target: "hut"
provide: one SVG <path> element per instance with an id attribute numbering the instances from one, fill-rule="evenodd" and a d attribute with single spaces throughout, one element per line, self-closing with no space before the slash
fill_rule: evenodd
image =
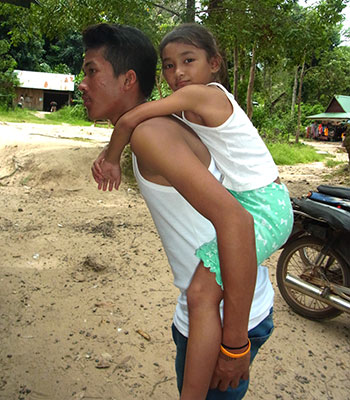
<path id="1" fill-rule="evenodd" d="M 16 70 L 15 71 L 20 82 L 16 89 L 16 104 L 20 104 L 24 108 L 41 111 L 50 111 L 53 102 L 57 104 L 56 109 L 60 108 L 71 103 L 74 90 L 74 82 L 75 76 L 68 74 L 62 74 L 28 71 Z"/>
<path id="2" fill-rule="evenodd" d="M 307 116 L 307 119 L 313 120 L 313 123 L 307 129 L 307 136 L 316 139 L 334 141 L 341 140 L 343 132 L 345 131 L 350 120 L 350 96 L 340 95 L 335 95 L 330 102 L 324 113 Z"/>

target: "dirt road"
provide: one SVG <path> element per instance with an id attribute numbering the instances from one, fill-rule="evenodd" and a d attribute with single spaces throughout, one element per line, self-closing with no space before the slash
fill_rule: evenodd
<path id="1" fill-rule="evenodd" d="M 161 244 L 147 209 L 136 189 L 124 182 L 119 192 L 102 193 L 97 190 L 90 174 L 91 163 L 109 137 L 111 130 L 100 128 L 82 128 L 0 123 L 0 255 L 0 400 L 139 399 L 176 400 L 177 394 L 173 364 L 175 355 L 170 328 L 177 295 Z M 246 400 L 301 399 L 350 399 L 349 339 L 350 317 L 343 315 L 332 321 L 319 323 L 306 320 L 293 313 L 284 302 L 276 289 L 275 306 L 275 333 L 261 351 L 252 368 L 252 381 Z M 306 166 L 284 167 L 280 169 L 282 178 L 287 184 L 293 196 L 303 194 L 322 182 L 339 183 L 325 178 L 326 170 L 322 162 Z M 266 262 L 274 284 L 277 253 Z M 335 144 L 322 144 L 323 151 L 337 151 Z M 336 152 L 337 157 L 346 156 Z"/>

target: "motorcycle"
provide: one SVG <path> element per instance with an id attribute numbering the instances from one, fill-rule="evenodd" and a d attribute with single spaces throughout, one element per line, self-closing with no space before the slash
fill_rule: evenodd
<path id="1" fill-rule="evenodd" d="M 313 320 L 320 320 L 334 318 L 343 312 L 350 313 L 350 188 L 346 188 L 334 186 L 321 185 L 317 187 L 317 192 L 310 192 L 307 197 L 291 199 L 294 215 L 294 224 L 292 232 L 284 246 L 278 260 L 276 274 L 279 291 L 286 302 L 296 313 Z"/>

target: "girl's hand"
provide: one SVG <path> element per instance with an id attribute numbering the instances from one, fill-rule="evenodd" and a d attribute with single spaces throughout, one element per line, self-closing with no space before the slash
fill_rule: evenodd
<path id="1" fill-rule="evenodd" d="M 99 184 L 103 181 L 103 176 L 101 172 L 101 168 L 100 165 L 102 162 L 105 156 L 107 149 L 107 147 L 105 147 L 98 156 L 94 162 L 91 168 L 93 177 L 96 183 Z"/>
<path id="2" fill-rule="evenodd" d="M 230 387 L 234 388 L 238 387 L 240 379 L 244 380 L 248 380 L 249 378 L 250 352 L 243 357 L 237 359 L 233 359 L 226 356 L 220 352 L 215 370 L 210 384 L 210 388 L 213 389 L 215 388 L 221 391 L 226 391 Z"/>
<path id="3" fill-rule="evenodd" d="M 117 191 L 121 182 L 121 169 L 119 163 L 115 164 L 103 158 L 96 166 L 99 170 L 102 179 L 97 181 L 98 185 L 98 189 L 105 191 L 107 190 L 112 191 L 114 187 Z"/>

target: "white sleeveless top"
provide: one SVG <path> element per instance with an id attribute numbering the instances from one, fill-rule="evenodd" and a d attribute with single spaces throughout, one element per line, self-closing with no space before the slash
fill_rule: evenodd
<path id="1" fill-rule="evenodd" d="M 140 173 L 135 155 L 133 153 L 133 162 L 134 174 L 143 197 L 147 204 L 159 234 L 174 277 L 174 284 L 180 291 L 174 317 L 174 323 L 177 328 L 184 336 L 188 337 L 189 326 L 186 291 L 199 262 L 194 251 L 204 243 L 212 239 L 215 235 L 215 230 L 212 224 L 192 207 L 175 188 L 156 184 L 144 179 Z M 254 297 L 250 314 L 249 329 L 255 328 L 268 314 L 273 304 L 274 293 L 266 267 L 259 266 Z M 208 170 L 216 177 L 220 181 L 220 173 L 212 160 Z"/>
<path id="2" fill-rule="evenodd" d="M 218 168 L 223 175 L 223 185 L 227 188 L 236 191 L 244 191 L 257 189 L 265 186 L 273 182 L 278 176 L 278 170 L 269 151 L 257 130 L 253 125 L 246 114 L 235 100 L 233 95 L 226 90 L 220 83 L 212 82 L 207 85 L 217 86 L 226 94 L 233 107 L 233 112 L 223 124 L 217 127 L 208 127 L 196 124 L 187 120 L 183 111 L 182 116 L 183 122 L 193 129 L 200 138 L 214 158 Z"/>

